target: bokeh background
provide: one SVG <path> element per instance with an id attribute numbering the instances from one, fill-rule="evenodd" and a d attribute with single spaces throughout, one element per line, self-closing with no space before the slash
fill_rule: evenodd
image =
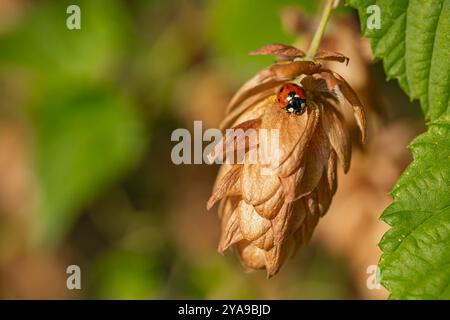
<path id="1" fill-rule="evenodd" d="M 356 136 L 351 170 L 347 176 L 340 174 L 338 192 L 329 212 L 322 220 L 310 244 L 284 267 L 277 276 L 267 281 L 264 272 L 246 272 L 232 252 L 223 257 L 216 252 L 219 235 L 219 223 L 215 208 L 207 213 L 205 207 L 218 167 L 214 165 L 175 165 L 170 161 L 171 133 L 177 128 L 192 128 L 194 120 L 202 120 L 204 129 L 218 126 L 229 98 L 241 83 L 272 61 L 272 57 L 250 57 L 248 52 L 265 44 L 276 42 L 295 44 L 306 50 L 316 23 L 321 1 L 307 0 L 186 0 L 150 1 L 140 0 L 52 1 L 0 0 L 0 298 L 116 299 L 381 299 L 387 296 L 385 289 L 371 290 L 367 289 L 368 267 L 377 263 L 380 253 L 376 245 L 387 227 L 377 218 L 391 201 L 388 192 L 410 160 L 406 147 L 413 137 L 423 130 L 418 104 L 409 102 L 395 81 L 386 82 L 381 63 L 372 63 L 370 47 L 360 36 L 358 19 L 352 9 L 340 6 L 330 22 L 323 46 L 351 57 L 348 68 L 334 63 L 329 65 L 343 75 L 359 93 L 369 112 L 369 142 L 363 147 L 357 144 Z M 66 289 L 66 267 L 72 264 L 81 266 L 82 290 Z M 81 7 L 81 30 L 68 30 L 66 8 L 71 3 Z"/>

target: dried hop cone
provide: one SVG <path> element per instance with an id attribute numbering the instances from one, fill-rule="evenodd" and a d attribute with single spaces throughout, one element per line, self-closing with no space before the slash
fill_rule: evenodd
<path id="1" fill-rule="evenodd" d="M 251 54 L 274 54 L 278 58 L 276 63 L 258 73 L 239 89 L 229 103 L 226 117 L 221 125 L 222 129 L 231 128 L 210 154 L 210 160 L 226 159 L 219 171 L 212 195 L 207 204 L 208 210 L 220 199 L 219 214 L 222 224 L 222 233 L 218 249 L 221 254 L 231 246 L 236 249 L 244 266 L 250 269 L 266 268 L 268 277 L 276 274 L 287 257 L 292 256 L 300 247 L 308 242 L 320 217 L 326 213 L 337 187 L 336 166 L 338 161 L 346 173 L 349 168 L 351 157 L 351 143 L 348 131 L 340 111 L 345 98 L 353 108 L 356 120 L 365 141 L 366 124 L 363 107 L 355 92 L 341 76 L 323 66 L 320 61 L 326 60 L 348 62 L 348 58 L 338 53 L 319 51 L 313 60 L 307 60 L 299 49 L 287 45 L 273 44 L 256 50 Z M 269 159 L 255 161 L 250 155 L 264 150 Z M 244 134 L 250 129 L 258 133 L 265 130 L 267 134 L 256 134 L 256 140 Z M 231 154 L 236 161 L 228 161 L 230 154 L 228 146 L 233 146 Z M 273 131 L 277 133 L 277 144 L 271 139 Z M 241 151 L 242 157 L 236 156 Z"/>

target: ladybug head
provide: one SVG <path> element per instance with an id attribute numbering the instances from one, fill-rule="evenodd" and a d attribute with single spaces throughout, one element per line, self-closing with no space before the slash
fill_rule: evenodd
<path id="1" fill-rule="evenodd" d="M 300 97 L 294 92 L 290 92 L 288 95 L 287 99 L 288 103 L 286 107 L 284 107 L 285 110 L 290 113 L 301 114 L 305 111 L 306 105 L 306 99 Z"/>

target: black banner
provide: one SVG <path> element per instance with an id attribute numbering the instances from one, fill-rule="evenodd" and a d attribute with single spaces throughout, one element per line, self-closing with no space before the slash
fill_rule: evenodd
<path id="1" fill-rule="evenodd" d="M 104 300 L 96 301 L 73 300 L 69 301 L 34 301 L 0 301 L 0 310 L 4 312 L 11 311 L 16 317 L 22 314 L 45 315 L 58 315 L 58 319 L 78 317 L 84 319 L 96 311 L 103 316 L 111 315 L 122 318 L 133 319 L 191 319 L 195 320 L 204 319 L 300 319 L 312 317 L 323 317 L 329 314 L 333 317 L 340 316 L 354 316 L 360 319 L 376 316 L 380 318 L 390 315 L 395 311 L 400 311 L 403 319 L 414 316 L 418 316 L 421 311 L 425 312 L 436 309 L 439 305 L 444 307 L 444 303 L 438 303 L 430 301 L 337 301 L 261 300 L 166 300 L 132 301 L 114 300 L 108 301 Z"/>

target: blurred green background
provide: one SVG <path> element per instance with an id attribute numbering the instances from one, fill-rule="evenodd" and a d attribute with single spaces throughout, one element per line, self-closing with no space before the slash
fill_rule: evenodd
<path id="1" fill-rule="evenodd" d="M 214 211 L 207 213 L 205 208 L 217 167 L 204 165 L 176 166 L 170 161 L 171 131 L 181 127 L 191 128 L 194 120 L 204 120 L 204 128 L 217 126 L 224 112 L 224 108 L 233 91 L 249 76 L 272 61 L 271 57 L 249 57 L 248 52 L 265 44 L 275 42 L 302 43 L 302 36 L 293 34 L 286 8 L 296 8 L 311 18 L 318 10 L 316 1 L 292 0 L 197 0 L 146 1 L 142 0 L 48 1 L 0 0 L 0 298 L 32 298 L 145 299 L 202 298 L 245 299 L 357 298 L 367 297 L 356 289 L 345 259 L 330 252 L 319 242 L 314 242 L 270 280 L 266 280 L 264 272 L 245 273 L 233 253 L 222 258 L 216 251 L 219 234 L 219 222 Z M 66 287 L 66 267 L 71 264 L 80 265 L 82 273 L 82 290 L 69 291 Z M 81 30 L 68 30 L 66 7 L 75 3 L 81 7 Z M 356 33 L 358 26 L 353 12 L 344 8 L 339 14 L 348 16 Z M 405 100 L 396 85 L 390 85 L 391 99 Z M 376 78 L 384 79 L 379 64 L 373 70 Z"/>

